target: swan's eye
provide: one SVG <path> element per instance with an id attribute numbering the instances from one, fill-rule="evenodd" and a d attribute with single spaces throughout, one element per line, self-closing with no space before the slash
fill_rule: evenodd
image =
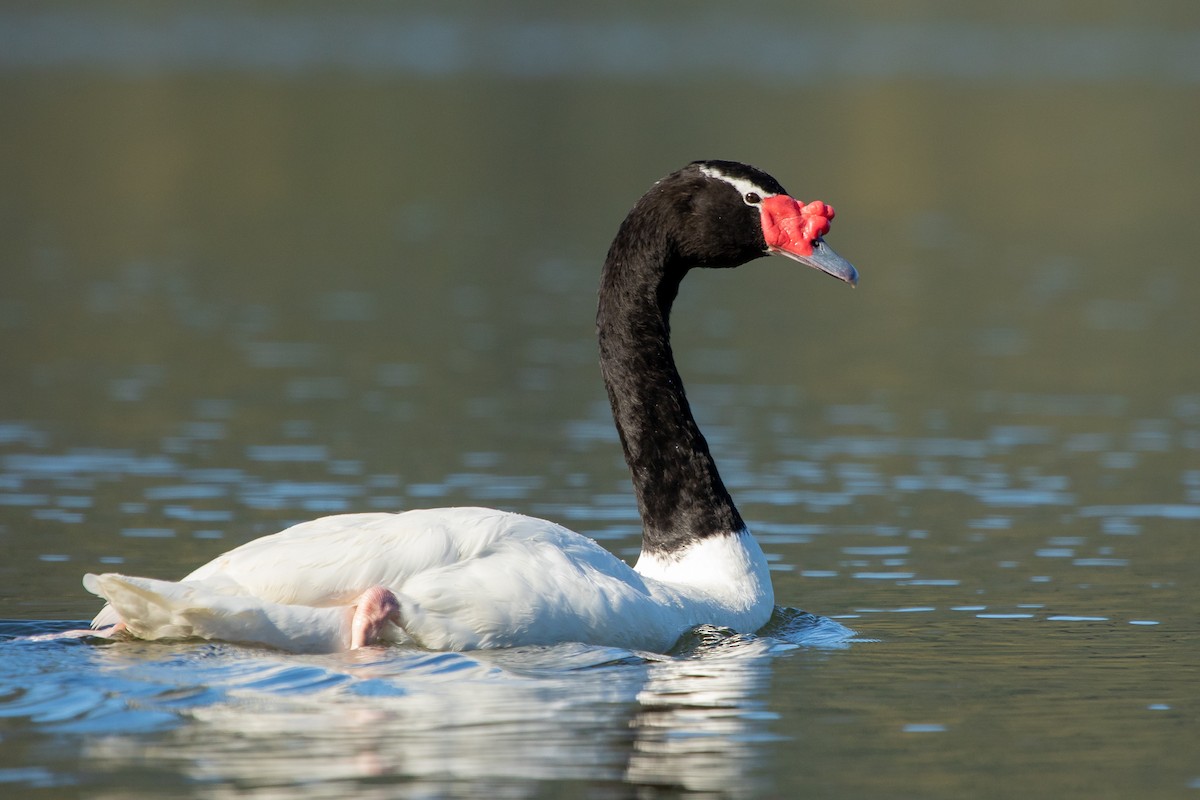
<path id="1" fill-rule="evenodd" d="M 762 199 L 760 195 L 754 192 L 749 192 L 744 195 L 744 199 L 746 203 L 754 205 L 760 203 Z"/>

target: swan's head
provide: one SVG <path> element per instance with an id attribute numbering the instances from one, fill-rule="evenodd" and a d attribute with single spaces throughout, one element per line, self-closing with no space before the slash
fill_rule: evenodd
<path id="1" fill-rule="evenodd" d="M 675 207 L 684 212 L 683 229 L 677 236 L 685 253 L 701 266 L 732 267 L 765 255 L 781 255 L 831 275 L 854 286 L 858 277 L 852 264 L 837 254 L 825 241 L 835 209 L 820 201 L 805 203 L 795 199 L 770 175 L 749 165 L 728 161 L 696 161 L 659 184 L 681 181 L 679 197 L 687 201 Z"/>

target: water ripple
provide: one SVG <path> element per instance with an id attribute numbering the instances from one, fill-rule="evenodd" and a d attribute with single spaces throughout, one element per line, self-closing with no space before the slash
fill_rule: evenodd
<path id="1" fill-rule="evenodd" d="M 67 623 L 0 622 L 0 731 L 9 719 L 62 735 L 77 734 L 78 758 L 109 770 L 151 762 L 194 781 L 217 782 L 253 793 L 255 787 L 320 783 L 336 794 L 343 781 L 397 774 L 435 786 L 464 779 L 486 787 L 517 778 L 625 781 L 711 792 L 733 785 L 754 787 L 760 743 L 780 738 L 769 728 L 778 717 L 766 704 L 773 657 L 803 648 L 845 649 L 855 634 L 834 620 L 780 607 L 760 635 L 747 635 L 705 625 L 691 632 L 669 656 L 574 644 L 469 653 L 445 653 L 399 648 L 377 648 L 320 656 L 299 656 L 217 643 L 105 642 L 96 647 L 74 639 L 32 640 L 19 637 L 63 631 Z M 66 776 L 50 770 L 6 771 L 0 781 L 28 787 L 54 785 L 81 773 L 73 765 Z"/>

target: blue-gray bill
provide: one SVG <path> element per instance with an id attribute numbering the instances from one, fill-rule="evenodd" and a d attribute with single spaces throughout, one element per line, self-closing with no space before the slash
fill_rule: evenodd
<path id="1" fill-rule="evenodd" d="M 778 254 L 812 267 L 850 284 L 856 286 L 858 279 L 857 271 L 851 263 L 839 255 L 820 238 L 812 242 L 812 255 L 802 255 L 780 248 L 769 248 L 772 253 Z"/>

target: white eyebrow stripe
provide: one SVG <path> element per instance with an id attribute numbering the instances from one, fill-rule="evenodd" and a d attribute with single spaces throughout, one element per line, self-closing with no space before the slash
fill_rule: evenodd
<path id="1" fill-rule="evenodd" d="M 699 168 L 702 173 L 711 178 L 724 181 L 734 187 L 742 197 L 751 192 L 757 194 L 763 198 L 774 196 L 776 192 L 766 190 L 752 180 L 744 178 L 730 176 L 709 165 L 701 165 Z"/>

